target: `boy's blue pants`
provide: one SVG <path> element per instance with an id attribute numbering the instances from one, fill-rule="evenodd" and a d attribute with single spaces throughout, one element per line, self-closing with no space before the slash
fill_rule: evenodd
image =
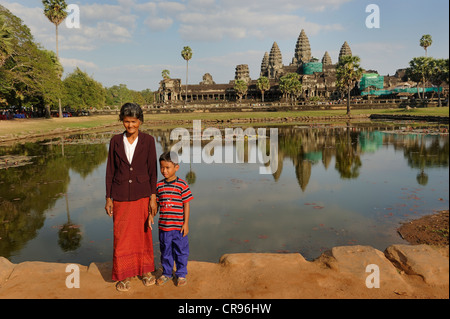
<path id="1" fill-rule="evenodd" d="M 176 266 L 176 270 L 175 274 L 177 277 L 181 277 L 185 278 L 187 274 L 187 268 L 189 253 L 189 247 L 188 236 L 184 237 L 182 233 L 178 230 L 168 231 L 163 231 L 159 230 L 159 235 L 161 258 L 161 262 L 163 269 L 163 275 L 170 278 L 172 277 L 174 262 L 175 260 Z"/>

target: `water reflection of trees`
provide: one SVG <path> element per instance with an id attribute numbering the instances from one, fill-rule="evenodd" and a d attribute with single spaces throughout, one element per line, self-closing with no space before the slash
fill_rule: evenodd
<path id="1" fill-rule="evenodd" d="M 416 178 L 419 185 L 425 186 L 428 182 L 428 176 L 425 170 L 430 167 L 447 167 L 449 164 L 449 138 L 440 138 L 436 137 L 432 138 L 426 135 L 417 135 L 409 134 L 407 135 L 390 137 L 395 140 L 395 145 L 403 145 L 404 156 L 407 160 L 410 167 L 418 170 Z"/>
<path id="2" fill-rule="evenodd" d="M 448 135 L 401 134 L 396 134 L 394 128 L 389 126 L 357 125 L 333 125 L 316 127 L 304 126 L 291 126 L 278 128 L 279 132 L 278 141 L 279 146 L 278 157 L 278 170 L 272 175 L 277 182 L 283 170 L 283 163 L 285 159 L 290 159 L 294 167 L 297 180 L 301 189 L 305 191 L 310 180 L 313 166 L 322 164 L 327 171 L 334 157 L 335 160 L 335 168 L 342 179 L 354 179 L 359 177 L 360 170 L 363 166 L 361 155 L 365 153 L 371 153 L 386 145 L 392 145 L 395 150 L 403 150 L 408 165 L 412 168 L 417 168 L 417 182 L 422 185 L 427 182 L 426 167 L 449 166 L 449 140 Z M 170 141 L 170 130 L 159 130 L 150 133 L 156 137 L 165 152 L 178 141 Z M 243 150 L 238 150 L 245 153 L 244 161 L 248 162 L 249 145 L 247 141 Z M 210 141 L 202 141 L 203 148 Z M 267 147 L 267 154 L 271 153 Z"/>
<path id="3" fill-rule="evenodd" d="M 0 256 L 9 257 L 16 251 L 20 250 L 26 243 L 37 235 L 37 231 L 44 225 L 46 211 L 54 206 L 56 201 L 67 194 L 67 188 L 70 181 L 69 169 L 76 172 L 84 178 L 104 162 L 107 156 L 107 144 L 74 145 L 58 139 L 52 142 L 30 143 L 19 144 L 0 148 L 0 155 L 23 155 L 31 157 L 32 164 L 20 167 L 11 166 L 6 169 L 0 170 Z M 64 241 L 65 249 L 71 245 Z"/>
<path id="4" fill-rule="evenodd" d="M 282 160 L 287 158 L 292 160 L 299 185 L 303 191 L 305 191 L 311 177 L 312 167 L 320 163 L 327 169 L 328 169 L 333 157 L 335 157 L 335 168 L 340 174 L 341 178 L 355 178 L 359 176 L 359 169 L 362 165 L 360 157 L 361 153 L 358 142 L 359 132 L 351 127 L 331 127 L 327 128 L 295 127 L 289 128 L 280 128 L 279 135 L 279 158 Z M 274 174 L 274 178 L 277 180 L 281 174 L 282 166 L 279 165 L 279 170 Z"/>
<path id="5" fill-rule="evenodd" d="M 408 166 L 418 169 L 417 180 L 419 184 L 423 185 L 427 183 L 426 167 L 447 167 L 449 163 L 449 136 L 414 134 L 395 134 L 391 131 L 378 128 L 362 127 L 354 127 L 348 126 L 325 128 L 314 128 L 302 127 L 280 128 L 279 147 L 279 160 L 288 158 L 292 160 L 300 187 L 304 192 L 311 176 L 312 167 L 321 162 L 327 170 L 333 157 L 335 158 L 335 169 L 339 172 L 341 179 L 348 179 L 357 178 L 362 165 L 361 154 L 375 152 L 384 145 L 393 145 L 396 150 L 403 149 Z M 275 181 L 279 178 L 282 168 L 279 164 L 279 170 L 274 175 Z"/>

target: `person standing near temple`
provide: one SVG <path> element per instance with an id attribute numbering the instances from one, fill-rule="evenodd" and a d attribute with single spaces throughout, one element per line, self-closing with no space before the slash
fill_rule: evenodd
<path id="1" fill-rule="evenodd" d="M 141 276 L 144 285 L 149 286 L 155 284 L 156 280 L 152 273 L 155 269 L 152 236 L 152 229 L 153 219 L 157 212 L 156 192 L 157 172 L 157 162 L 155 140 L 151 135 L 142 132 L 138 129 L 143 122 L 143 112 L 139 104 L 127 103 L 122 106 L 119 117 L 125 128 L 125 132 L 111 137 L 106 172 L 106 202 L 105 209 L 107 214 L 113 218 L 114 228 L 114 243 L 112 279 L 117 282 L 116 287 L 117 291 L 128 291 L 130 287 L 130 281 L 132 277 Z"/>

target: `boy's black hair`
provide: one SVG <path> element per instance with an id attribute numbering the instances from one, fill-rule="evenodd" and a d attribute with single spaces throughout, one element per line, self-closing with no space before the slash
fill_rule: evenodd
<path id="1" fill-rule="evenodd" d="M 125 117 L 133 117 L 138 119 L 142 122 L 144 121 L 144 117 L 143 112 L 141 108 L 138 104 L 134 103 L 125 103 L 121 108 L 119 117 L 120 121 L 123 121 Z"/>
<path id="2" fill-rule="evenodd" d="M 164 161 L 168 162 L 172 162 L 175 165 L 179 165 L 178 158 L 178 156 L 176 152 L 169 151 L 162 153 L 159 159 L 159 162 Z"/>

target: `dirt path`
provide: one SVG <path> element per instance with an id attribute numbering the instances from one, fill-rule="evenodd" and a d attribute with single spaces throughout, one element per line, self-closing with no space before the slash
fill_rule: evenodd
<path id="1" fill-rule="evenodd" d="M 444 247 L 449 245 L 449 210 L 444 211 L 431 215 L 425 216 L 419 219 L 409 222 L 404 223 L 398 230 L 398 231 L 402 238 L 415 245 L 421 244 L 425 244 Z"/>

